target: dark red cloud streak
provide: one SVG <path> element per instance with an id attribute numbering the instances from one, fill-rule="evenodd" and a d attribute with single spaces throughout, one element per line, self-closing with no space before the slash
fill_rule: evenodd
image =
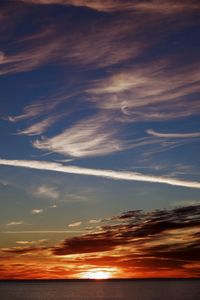
<path id="1" fill-rule="evenodd" d="M 128 270 L 134 273 L 135 268 L 143 270 L 147 273 L 152 270 L 161 270 L 163 275 L 164 270 L 175 272 L 176 274 L 180 271 L 191 276 L 196 276 L 199 274 L 200 248 L 200 240 L 198 232 L 200 224 L 200 206 L 190 206 L 168 210 L 157 210 L 152 212 L 130 211 L 122 215 L 112 219 L 115 224 L 102 227 L 102 231 L 98 233 L 84 235 L 77 238 L 67 239 L 58 246 L 54 247 L 51 252 L 55 255 L 85 254 L 91 253 L 91 257 L 95 253 L 105 253 L 101 258 L 97 257 L 91 258 L 87 256 L 84 261 L 86 264 L 90 263 L 96 266 L 116 266 L 123 269 L 124 273 Z M 120 253 L 120 257 L 113 257 L 115 253 Z M 194 264 L 195 266 L 194 270 L 191 269 Z"/>
<path id="2" fill-rule="evenodd" d="M 86 234 L 76 237 L 66 239 L 59 244 L 54 246 L 38 246 L 5 248 L 1 249 L 2 259 L 8 262 L 5 266 L 4 262 L 1 267 L 1 278 L 9 278 L 13 274 L 13 278 L 30 278 L 30 271 L 28 276 L 27 270 L 34 269 L 33 278 L 79 278 L 84 270 L 96 268 L 107 268 L 108 270 L 113 268 L 117 270 L 115 277 L 200 277 L 200 237 L 199 233 L 200 223 L 200 205 L 176 208 L 169 210 L 156 210 L 151 212 L 135 211 L 129 211 L 119 216 L 117 216 L 101 221 L 102 226 L 98 232 Z M 29 264 L 25 270 L 24 266 L 25 262 Z M 20 267 L 16 265 L 17 261 L 21 263 Z M 15 261 L 15 267 L 11 267 Z M 40 276 L 37 274 L 44 274 Z"/>

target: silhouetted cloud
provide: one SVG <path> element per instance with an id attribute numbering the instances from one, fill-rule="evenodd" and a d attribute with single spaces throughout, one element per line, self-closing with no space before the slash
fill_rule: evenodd
<path id="1" fill-rule="evenodd" d="M 143 251 L 152 249 L 163 252 L 166 249 L 172 250 L 174 246 L 178 249 L 183 247 L 188 248 L 192 242 L 191 246 L 195 245 L 198 241 L 194 236 L 194 232 L 197 232 L 200 223 L 199 219 L 200 213 L 200 205 L 195 206 L 183 207 L 170 210 L 157 210 L 150 212 L 134 211 L 130 211 L 120 216 L 113 218 L 114 221 L 118 220 L 119 224 L 102 226 L 102 231 L 98 233 L 89 234 L 74 238 L 65 240 L 62 244 L 53 251 L 57 254 L 61 253 L 61 255 L 67 254 L 106 251 L 116 248 L 117 246 L 124 245 L 124 246 L 135 243 L 137 245 L 144 244 Z M 185 234 L 185 230 L 191 230 L 191 237 L 189 233 L 185 242 L 181 241 L 180 234 L 182 238 Z M 170 236 L 174 238 L 174 243 L 171 246 Z M 158 242 L 159 239 L 159 245 L 153 247 L 154 242 Z M 176 235 L 178 240 L 175 240 Z M 148 247 L 146 243 L 150 244 Z M 194 238 L 191 241 L 190 238 Z"/>
<path id="2" fill-rule="evenodd" d="M 167 270 L 173 272 L 173 270 L 180 270 L 187 273 L 187 269 L 192 264 L 199 264 L 200 237 L 198 233 L 200 222 L 200 205 L 192 206 L 176 208 L 171 210 L 156 210 L 151 212 L 135 211 L 130 211 L 122 215 L 112 218 L 114 223 L 101 227 L 101 231 L 96 233 L 86 234 L 79 237 L 71 238 L 67 239 L 57 246 L 52 249 L 53 254 L 58 256 L 75 254 L 84 255 L 84 263 L 96 266 L 115 266 L 123 268 L 124 271 L 133 270 L 139 268 L 151 272 L 152 269 L 161 270 Z M 100 256 L 94 256 L 95 253 L 105 253 Z M 87 255 L 91 252 L 91 256 Z"/>
<path id="3" fill-rule="evenodd" d="M 200 205 L 165 209 L 144 212 L 140 210 L 132 210 L 103 221 L 105 225 L 100 227 L 99 231 L 74 237 L 67 238 L 56 245 L 48 246 L 42 244 L 47 242 L 42 240 L 34 242 L 21 241 L 20 246 L 1 249 L 2 260 L 14 260 L 19 255 L 25 258 L 27 263 L 29 257 L 37 259 L 39 257 L 44 259 L 48 265 L 52 262 L 58 266 L 63 264 L 68 265 L 70 271 L 68 275 L 72 277 L 76 276 L 80 277 L 83 272 L 93 268 L 116 268 L 116 276 L 145 277 L 175 277 L 180 276 L 184 277 L 193 276 L 198 276 L 199 264 L 200 237 L 199 233 L 200 219 Z"/>

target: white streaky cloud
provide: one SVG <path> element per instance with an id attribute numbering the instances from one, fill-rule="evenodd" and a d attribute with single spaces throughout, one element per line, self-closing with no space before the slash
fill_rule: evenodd
<path id="1" fill-rule="evenodd" d="M 28 135 L 30 136 L 39 135 L 43 133 L 61 117 L 59 116 L 54 116 L 45 119 L 32 125 L 25 129 L 18 132 L 17 134 L 20 135 Z"/>
<path id="2" fill-rule="evenodd" d="M 0 178 L 0 184 L 4 186 L 8 186 L 9 184 L 9 182 L 3 179 L 2 181 Z"/>
<path id="3" fill-rule="evenodd" d="M 98 223 L 102 221 L 102 219 L 93 219 L 89 220 L 89 222 L 90 224 L 94 224 Z"/>
<path id="4" fill-rule="evenodd" d="M 83 223 L 80 221 L 75 222 L 67 225 L 69 226 L 67 227 L 77 227 L 81 225 Z"/>
<path id="5" fill-rule="evenodd" d="M 170 73 L 170 62 L 166 62 L 165 65 L 153 66 L 155 65 L 141 66 L 140 68 L 131 70 L 125 70 L 118 73 L 112 75 L 104 79 L 99 80 L 94 82 L 94 86 L 89 88 L 88 92 L 95 95 L 107 95 L 118 94 L 122 95 L 122 93 L 127 92 L 132 96 L 133 96 L 130 92 L 134 92 L 134 100 L 132 100 L 134 107 L 148 105 L 155 101 L 156 102 L 161 102 L 164 100 L 174 99 L 180 96 L 183 96 L 186 92 L 199 91 L 200 87 L 198 83 L 198 80 L 200 72 L 196 66 L 192 65 L 188 68 L 179 70 L 176 74 L 170 74 L 172 79 L 166 78 L 165 67 Z M 115 107 L 117 107 L 119 99 L 112 97 L 113 105 L 115 100 Z M 123 103 L 129 104 L 126 94 L 124 94 Z M 121 106 L 122 99 L 120 103 Z M 107 99 L 104 100 L 107 102 Z"/>
<path id="6" fill-rule="evenodd" d="M 5 51 L 1 53 L 0 64 L 0 75 L 10 74 L 15 73 L 22 72 L 26 72 L 37 68 L 44 64 L 48 63 L 49 61 L 54 59 L 59 56 L 59 50 L 62 45 L 62 39 L 59 35 L 55 35 L 55 30 L 51 23 L 51 25 L 31 35 L 27 35 L 20 38 L 16 41 L 18 46 L 16 51 L 12 53 L 8 53 Z M 11 18 L 14 17 L 13 12 L 14 8 L 10 10 Z M 15 23 L 12 25 L 16 25 Z"/>
<path id="7" fill-rule="evenodd" d="M 40 214 L 44 212 L 44 210 L 42 209 L 32 209 L 31 212 L 31 214 Z"/>
<path id="8" fill-rule="evenodd" d="M 157 132 L 152 129 L 148 129 L 146 132 L 150 135 L 155 136 L 153 137 L 168 138 L 179 138 L 183 139 L 188 138 L 199 138 L 200 136 L 200 132 L 186 133 L 163 133 Z"/>
<path id="9" fill-rule="evenodd" d="M 191 206 L 200 205 L 200 200 L 179 200 L 181 201 L 177 201 L 173 202 L 172 207 L 176 207 Z"/>
<path id="10" fill-rule="evenodd" d="M 64 195 L 65 200 L 62 201 L 66 202 L 65 201 L 69 203 L 71 202 L 75 203 L 76 201 L 76 203 L 81 202 L 79 203 L 83 202 L 87 202 L 88 200 L 88 199 L 87 195 L 84 195 L 83 192 L 80 194 L 66 193 L 65 197 Z"/>
<path id="11" fill-rule="evenodd" d="M 7 222 L 6 226 L 11 226 L 22 225 L 25 223 L 22 221 L 12 221 L 8 223 Z"/>
<path id="12" fill-rule="evenodd" d="M 35 192 L 34 190 L 34 195 L 35 195 L 42 198 L 44 197 L 46 198 L 55 199 L 59 198 L 59 193 L 55 187 L 48 185 L 44 185 L 46 184 L 39 186 L 36 190 Z"/>
<path id="13" fill-rule="evenodd" d="M 17 244 L 22 245 L 29 245 L 42 244 L 47 242 L 49 240 L 45 239 L 39 239 L 41 240 L 31 241 L 23 241 L 19 240 L 21 241 L 16 241 Z"/>
<path id="14" fill-rule="evenodd" d="M 73 157 L 99 156 L 123 150 L 127 146 L 123 146 L 121 141 L 116 138 L 116 129 L 110 129 L 110 120 L 107 116 L 99 115 L 89 119 L 79 122 L 70 128 L 66 129 L 61 133 L 51 138 L 45 138 L 39 139 L 33 142 L 33 146 L 38 149 L 47 150 L 51 152 L 59 153 Z"/>
<path id="15" fill-rule="evenodd" d="M 52 111 L 58 106 L 67 100 L 72 96 L 70 95 L 68 96 L 59 94 L 59 95 L 48 96 L 50 98 L 44 97 L 24 107 L 23 112 L 24 113 L 14 116 L 9 116 L 8 115 L 7 120 L 11 122 L 16 122 L 28 119 L 36 118 L 41 116 L 46 115 Z M 43 130 L 47 128 L 47 124 L 49 126 L 58 119 L 62 117 L 64 114 L 60 114 L 50 117 L 46 118 L 46 119 L 35 124 L 20 132 L 18 133 L 25 134 L 34 135 L 38 132 Z"/>
<path id="16" fill-rule="evenodd" d="M 57 208 L 57 205 L 54 204 L 54 205 L 49 206 L 49 208 Z"/>
<path id="17" fill-rule="evenodd" d="M 61 41 L 56 44 L 56 41 L 49 41 L 45 46 L 45 44 L 34 47 L 34 46 L 30 48 L 15 54 L 11 55 L 4 54 L 4 57 L 1 58 L 0 69 L 0 75 L 10 74 L 11 73 L 26 72 L 35 69 L 44 64 L 54 57 L 55 52 L 57 51 L 61 44 Z"/>
<path id="18" fill-rule="evenodd" d="M 119 19 L 110 21 L 108 19 L 105 23 L 97 22 L 94 27 L 93 25 L 89 26 L 83 23 L 73 27 L 70 27 L 70 22 L 61 22 L 58 24 L 54 24 L 50 21 L 45 27 L 44 32 L 37 32 L 35 35 L 26 37 L 22 40 L 17 41 L 19 46 L 19 50 L 14 52 L 12 55 L 5 53 L 1 55 L 0 75 L 11 73 L 23 72 L 32 70 L 50 62 L 57 63 L 72 63 L 79 66 L 82 65 L 87 65 L 93 68 L 100 66 L 104 67 L 125 61 L 130 58 L 132 59 L 140 54 L 146 43 L 142 42 L 137 35 L 135 40 L 126 39 L 126 36 L 135 35 L 136 23 L 132 18 L 125 18 L 122 15 Z M 62 30 L 65 30 L 65 35 L 61 34 Z M 87 37 L 85 34 L 85 30 L 87 30 Z M 96 47 L 91 47 L 92 43 Z M 123 18 L 126 20 L 121 22 Z"/>
<path id="19" fill-rule="evenodd" d="M 61 164 L 57 163 L 50 162 L 44 161 L 20 160 L 14 160 L 0 159 L 0 165 L 4 165 L 16 167 L 21 167 L 40 170 L 45 170 L 58 172 L 72 174 L 100 177 L 105 178 L 118 180 L 135 181 L 154 183 L 159 183 L 183 187 L 200 189 L 200 182 L 195 181 L 191 181 L 174 178 L 167 177 L 161 176 L 147 175 L 135 172 L 119 171 L 100 169 L 95 169 L 73 166 L 65 166 Z"/>
<path id="20" fill-rule="evenodd" d="M 72 159 L 56 159 L 55 161 L 57 162 L 66 163 L 74 161 L 73 157 Z"/>
<path id="21" fill-rule="evenodd" d="M 125 70 L 102 79 L 94 81 L 92 85 L 87 90 L 90 97 L 90 101 L 95 103 L 100 108 L 115 112 L 121 112 L 121 120 L 133 122 L 137 121 L 156 120 L 160 121 L 188 116 L 200 113 L 200 106 L 198 102 L 191 99 L 189 103 L 187 96 L 200 91 L 199 77 L 200 75 L 199 68 L 194 65 L 186 68 L 182 67 L 174 74 L 172 73 L 171 68 L 172 62 L 166 60 L 166 62 L 157 66 L 153 65 L 142 66 L 139 68 Z"/>

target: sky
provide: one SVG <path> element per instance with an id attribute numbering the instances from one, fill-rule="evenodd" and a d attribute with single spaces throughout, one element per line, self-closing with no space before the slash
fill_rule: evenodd
<path id="1" fill-rule="evenodd" d="M 105 278 L 200 277 L 199 255 L 200 247 L 200 161 L 199 157 L 200 135 L 199 115 L 200 111 L 200 2 L 196 0 L 0 0 L 0 140 L 0 279 L 14 279 Z"/>

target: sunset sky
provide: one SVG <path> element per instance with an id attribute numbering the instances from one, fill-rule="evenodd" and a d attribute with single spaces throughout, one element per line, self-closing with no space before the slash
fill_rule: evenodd
<path id="1" fill-rule="evenodd" d="M 191 0 L 0 0 L 0 139 L 0 279 L 87 278 L 99 277 L 112 278 L 185 277 L 200 277 L 200 155 L 200 118 L 200 1 Z"/>

